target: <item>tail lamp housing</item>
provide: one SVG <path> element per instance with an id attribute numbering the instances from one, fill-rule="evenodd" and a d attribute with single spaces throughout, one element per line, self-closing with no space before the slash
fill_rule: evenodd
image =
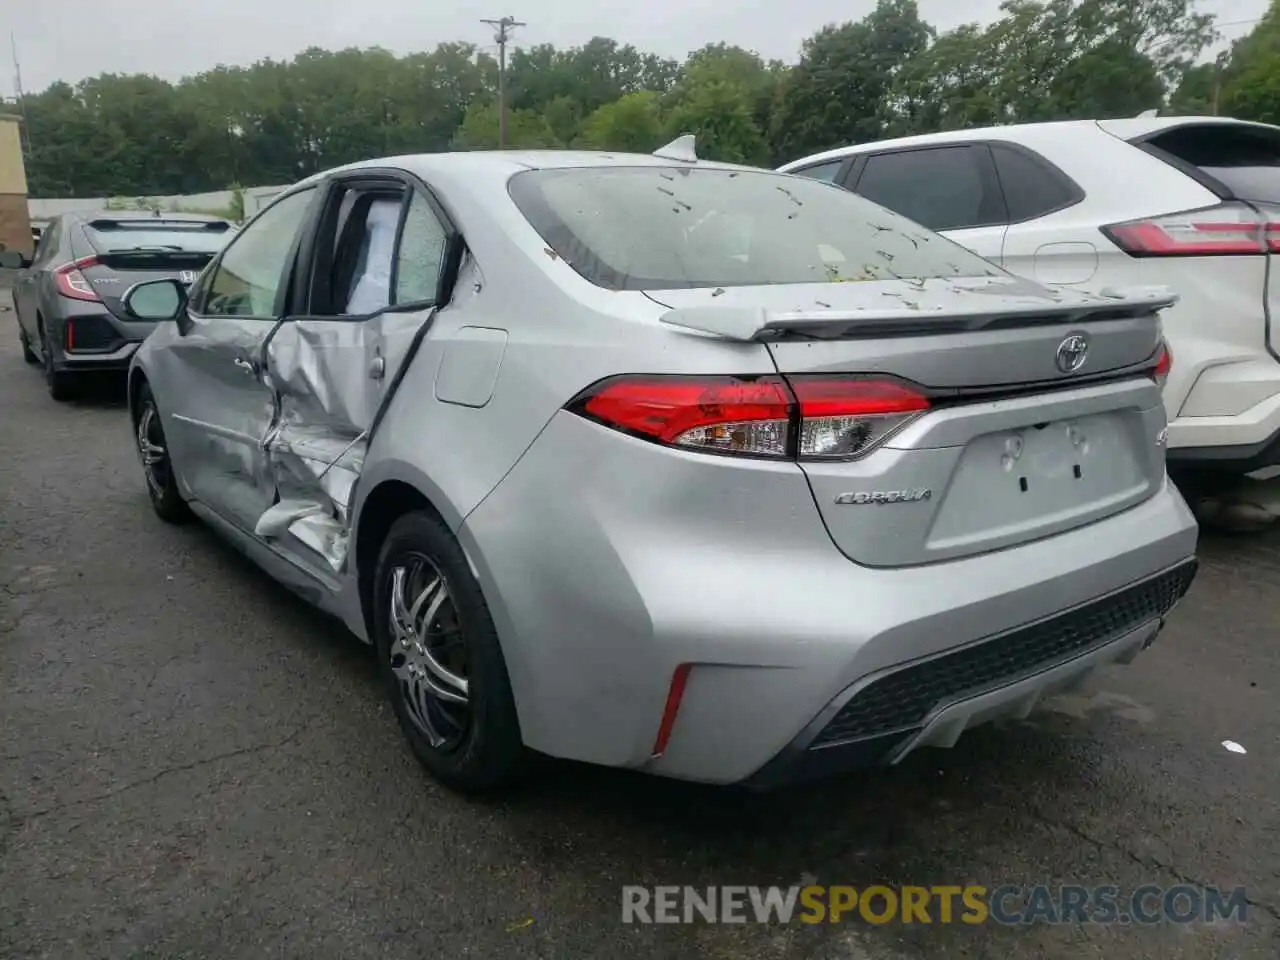
<path id="1" fill-rule="evenodd" d="M 592 386 L 570 403 L 569 410 L 608 427 L 660 444 L 691 451 L 777 460 L 836 461 L 857 459 L 873 451 L 896 432 L 930 408 L 930 399 L 918 390 L 895 380 L 824 375 L 739 377 L 717 376 L 638 375 L 609 378 Z"/>
<path id="2" fill-rule="evenodd" d="M 1211 207 L 1107 225 L 1101 228 L 1103 233 L 1124 252 L 1135 258 L 1262 255 L 1280 252 L 1280 209 L 1269 205 L 1253 206 L 1237 202 L 1228 202 Z"/>
<path id="3" fill-rule="evenodd" d="M 1151 376 L 1162 390 L 1166 383 L 1173 364 L 1173 358 L 1167 342 L 1162 340 L 1155 356 L 1155 362 L 1151 371 Z"/>
<path id="4" fill-rule="evenodd" d="M 99 261 L 96 256 L 88 256 L 62 265 L 54 269 L 52 273 L 58 293 L 65 298 L 82 301 L 97 302 L 101 299 L 81 271 L 97 265 Z"/>

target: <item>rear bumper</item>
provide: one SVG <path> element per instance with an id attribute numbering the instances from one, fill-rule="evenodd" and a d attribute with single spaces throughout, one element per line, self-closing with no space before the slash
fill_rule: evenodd
<path id="1" fill-rule="evenodd" d="M 53 365 L 55 370 L 60 373 L 97 372 L 123 372 L 128 370 L 133 357 L 142 341 L 128 342 L 117 348 L 108 352 L 94 353 L 64 353 L 60 356 L 55 357 Z"/>
<path id="2" fill-rule="evenodd" d="M 492 494 L 465 520 L 458 532 L 484 590 L 502 644 L 526 745 L 550 755 L 712 783 L 747 782 L 776 758 L 810 745 L 843 701 L 879 677 L 978 646 L 1094 603 L 1181 565 L 1195 554 L 1197 525 L 1178 492 L 1167 482 L 1148 500 L 1112 517 L 1043 540 L 958 560 L 879 570 L 854 564 L 835 549 L 797 465 L 756 461 L 747 463 L 661 449 L 562 413 Z M 952 689 L 924 711 L 950 709 L 949 720 L 921 719 L 913 748 L 987 716 L 994 692 L 1017 684 L 1017 699 L 1049 687 L 1060 667 L 1066 674 L 1108 654 L 1128 655 L 1124 635 L 1161 618 L 1171 603 L 1146 609 L 1090 635 L 1090 646 L 1050 654 L 974 686 Z M 660 756 L 653 753 L 675 671 L 690 667 L 671 736 Z M 862 744 L 871 762 L 882 762 L 890 744 Z M 976 701 L 957 713 L 948 697 Z"/>
<path id="3" fill-rule="evenodd" d="M 1280 464 L 1280 427 L 1270 435 L 1259 442 L 1202 446 L 1188 446 L 1168 449 L 1167 458 L 1169 469 L 1174 472 L 1187 472 L 1208 471 L 1234 473 L 1243 475 Z"/>
<path id="4" fill-rule="evenodd" d="M 1047 696 L 1079 686 L 1101 665 L 1130 663 L 1157 638 L 1165 618 L 1185 593 L 1197 570 L 1192 559 L 1172 569 L 1077 608 L 915 664 L 902 666 L 856 682 L 834 699 L 784 750 L 744 782 L 745 786 L 761 789 L 865 767 L 896 764 L 921 746 L 951 748 L 966 730 L 1001 718 L 1023 719 Z"/>

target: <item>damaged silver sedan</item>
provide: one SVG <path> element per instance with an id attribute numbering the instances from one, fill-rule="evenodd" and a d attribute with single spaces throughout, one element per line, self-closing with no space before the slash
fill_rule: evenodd
<path id="1" fill-rule="evenodd" d="M 400 725 L 424 766 L 452 787 L 477 790 L 510 780 L 536 752 L 707 782 L 763 785 L 862 764 L 894 763 L 920 746 L 949 746 L 970 725 L 1029 711 L 1045 693 L 1078 683 L 1100 664 L 1129 661 L 1149 645 L 1195 574 L 1196 525 L 1165 475 L 1160 310 L 1173 301 L 1162 291 L 1055 292 L 1015 278 L 949 241 L 850 193 L 806 178 L 701 161 L 680 141 L 652 156 L 517 152 L 400 157 L 344 167 L 296 184 L 248 223 L 189 288 L 168 279 L 134 285 L 123 301 L 135 318 L 158 322 L 130 368 L 129 405 L 148 492 L 158 516 L 174 523 L 198 514 L 278 579 L 374 645 Z"/>

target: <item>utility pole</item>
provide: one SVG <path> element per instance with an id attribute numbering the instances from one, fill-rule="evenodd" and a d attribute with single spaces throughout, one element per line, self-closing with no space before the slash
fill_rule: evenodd
<path id="1" fill-rule="evenodd" d="M 14 71 L 15 94 L 21 122 L 19 134 L 20 146 L 26 164 L 30 165 L 31 155 L 31 145 L 30 130 L 27 115 L 16 42 L 16 35 L 11 32 L 11 49 Z"/>
<path id="2" fill-rule="evenodd" d="M 507 138 L 507 114 L 505 84 L 506 62 L 506 47 L 510 37 L 510 31 L 514 28 L 528 25 L 509 16 L 505 16 L 499 19 L 482 19 L 481 22 L 494 27 L 496 31 L 495 36 L 499 51 L 498 96 L 499 118 L 499 143 L 501 149 L 505 149 Z"/>

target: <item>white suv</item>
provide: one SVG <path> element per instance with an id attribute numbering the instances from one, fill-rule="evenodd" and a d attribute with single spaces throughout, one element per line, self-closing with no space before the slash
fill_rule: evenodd
<path id="1" fill-rule="evenodd" d="M 1273 278 L 1273 255 L 1280 253 L 1280 127 L 1219 118 L 1142 117 L 1131 119 L 1030 124 L 948 132 L 841 148 L 783 165 L 782 171 L 832 181 L 942 233 L 1016 274 L 1050 284 L 1099 290 L 1110 286 L 1163 285 L 1181 294 L 1180 303 L 1162 316 L 1174 363 L 1166 385 L 1170 469 L 1201 477 L 1245 474 L 1280 464 L 1280 335 L 1271 317 L 1280 301 L 1280 278 Z"/>

